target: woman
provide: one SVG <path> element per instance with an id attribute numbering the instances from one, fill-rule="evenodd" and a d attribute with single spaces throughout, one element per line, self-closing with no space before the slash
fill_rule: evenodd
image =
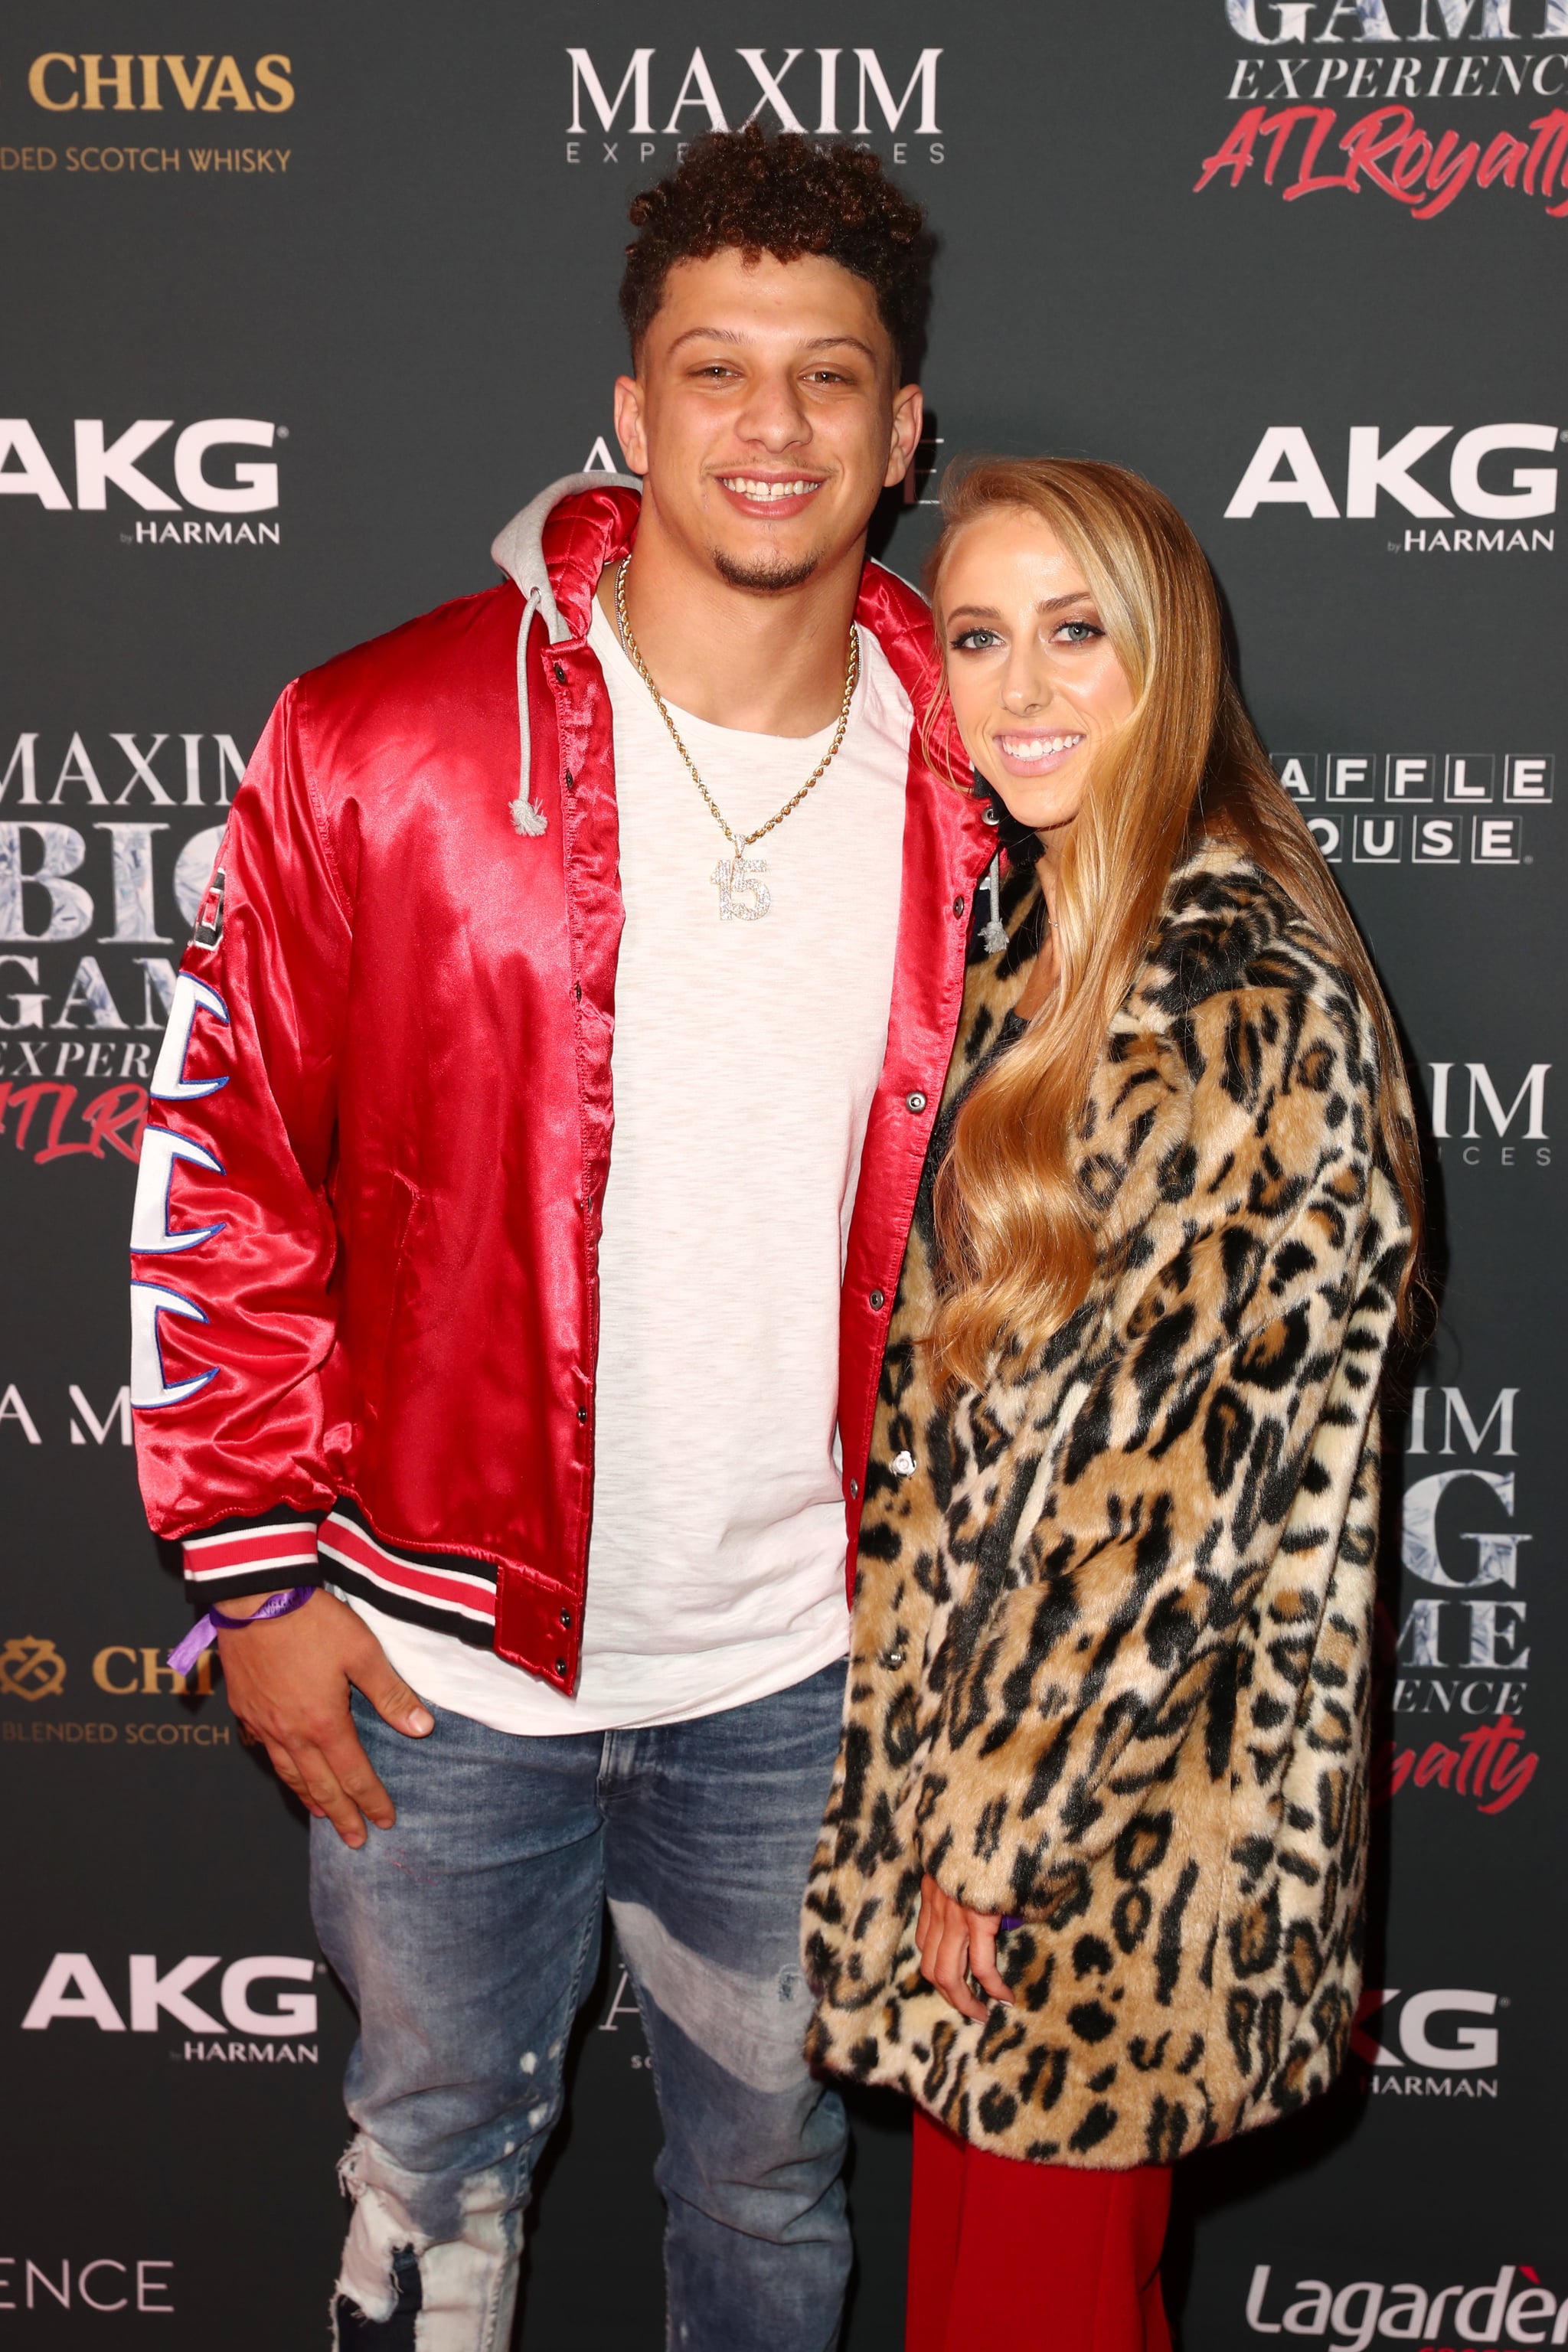
<path id="1" fill-rule="evenodd" d="M 978 950 L 889 1338 L 868 1477 L 844 1738 L 805 1916 L 816 2060 L 917 2101 L 908 2346 L 928 2352 L 1029 2346 L 1058 2352 L 1142 2352 L 1169 2346 L 1157 2275 L 1174 2158 L 1300 2107 L 1344 2060 L 1362 1967 L 1380 1369 L 1408 1296 L 1420 1213 L 1418 1159 L 1393 1023 L 1372 967 L 1300 817 L 1279 788 L 1226 672 L 1217 601 L 1197 543 L 1163 496 L 1114 467 L 1042 460 L 978 465 L 950 488 L 930 580 L 950 718 L 1000 821 L 1010 869 Z"/>

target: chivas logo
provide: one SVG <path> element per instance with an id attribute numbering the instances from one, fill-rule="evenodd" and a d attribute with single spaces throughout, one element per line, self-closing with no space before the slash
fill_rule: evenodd
<path id="1" fill-rule="evenodd" d="M 0 1694 L 31 1702 L 59 1695 L 66 1679 L 66 1663 L 52 1641 L 31 1636 L 11 1638 L 0 1649 Z"/>

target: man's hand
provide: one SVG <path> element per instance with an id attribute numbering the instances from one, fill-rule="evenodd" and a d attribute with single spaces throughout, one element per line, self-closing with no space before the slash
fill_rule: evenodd
<path id="1" fill-rule="evenodd" d="M 225 1679 L 233 1712 L 265 1745 L 276 1773 L 315 1817 L 329 1819 L 346 1844 L 356 1849 L 366 1842 L 366 1820 L 382 1829 L 393 1826 L 395 1810 L 359 1741 L 350 1713 L 349 1688 L 356 1687 L 392 1727 L 412 1738 L 426 1737 L 434 1727 L 434 1718 L 393 1668 L 374 1634 L 355 1613 L 325 1591 L 318 1591 L 310 1601 L 289 1613 L 218 1635 Z M 221 1603 L 226 1614 L 247 1615 L 266 1595 Z"/>
<path id="2" fill-rule="evenodd" d="M 1012 1996 L 995 1967 L 995 1943 L 1003 1914 L 987 1915 L 970 1910 L 949 1898 L 929 1874 L 922 1876 L 921 1907 L 916 1931 L 922 1975 L 957 2011 L 980 2022 L 990 2013 L 973 1991 L 970 1979 L 993 1999 L 1011 2006 Z"/>

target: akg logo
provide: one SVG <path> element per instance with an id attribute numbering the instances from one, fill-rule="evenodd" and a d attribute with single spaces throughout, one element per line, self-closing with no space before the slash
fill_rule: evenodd
<path id="1" fill-rule="evenodd" d="M 1456 511 L 1501 527 L 1489 530 L 1405 533 L 1408 551 L 1466 552 L 1552 551 L 1553 531 L 1517 527 L 1528 520 L 1554 514 L 1558 497 L 1558 467 L 1509 463 L 1516 455 L 1555 451 L 1560 436 L 1556 424 L 1507 423 L 1475 426 L 1460 434 L 1448 455 L 1447 486 L 1452 507 L 1414 471 L 1454 433 L 1451 425 L 1418 425 L 1384 442 L 1383 428 L 1373 425 L 1350 426 L 1343 474 L 1342 509 L 1307 431 L 1299 425 L 1272 425 L 1264 431 L 1225 510 L 1226 520 L 1252 520 L 1261 505 L 1300 507 L 1313 520 L 1376 519 L 1380 498 L 1426 521 L 1452 520 Z"/>
<path id="2" fill-rule="evenodd" d="M 232 515 L 273 511 L 279 506 L 278 461 L 232 457 L 236 449 L 272 449 L 282 430 L 268 420 L 230 416 L 198 420 L 182 428 L 174 443 L 172 473 L 177 496 L 143 468 L 140 461 L 174 429 L 174 419 L 137 419 L 110 436 L 102 418 L 78 418 L 74 423 L 75 509 L 80 512 L 105 511 L 111 488 L 146 512 L 170 514 L 182 511 L 182 503 L 203 513 Z M 69 511 L 74 502 L 33 424 L 26 418 L 0 418 L 0 494 L 35 499 L 47 511 Z M 224 478 L 215 479 L 210 465 L 218 466 Z"/>
<path id="3" fill-rule="evenodd" d="M 1493 2072 L 1499 2064 L 1500 2036 L 1497 2027 L 1454 2021 L 1494 2017 L 1500 2005 L 1499 1996 L 1489 1991 L 1456 1988 L 1422 1990 L 1402 1995 L 1397 1988 L 1363 1990 L 1350 2040 L 1353 2050 L 1371 2067 L 1399 2071 L 1412 2065 L 1442 2073 Z M 1388 2045 L 1397 2038 L 1398 2051 Z"/>
<path id="4" fill-rule="evenodd" d="M 717 50 L 729 107 L 701 47 L 692 50 L 677 86 L 672 68 L 655 105 L 654 47 L 637 47 L 621 72 L 603 74 L 587 47 L 568 47 L 572 102 L 566 161 L 578 163 L 595 119 L 604 135 L 602 162 L 620 163 L 618 132 L 626 137 L 629 161 L 644 163 L 656 154 L 655 134 L 684 140 L 751 123 L 768 110 L 776 129 L 822 137 L 870 138 L 878 127 L 929 142 L 940 142 L 938 73 L 941 48 L 921 48 L 899 90 L 900 70 L 889 75 L 875 47 L 823 47 L 811 52 L 813 63 L 803 65 L 806 51 L 787 47 L 775 67 L 762 48 L 738 48 L 731 53 L 745 69 L 743 84 Z M 945 151 L 938 143 L 926 148 L 927 161 L 943 162 Z M 902 142 L 894 147 L 895 163 L 907 160 Z M 668 119 L 655 124 L 667 99 L 671 101 Z"/>
<path id="5" fill-rule="evenodd" d="M 33 1702 L 58 1695 L 65 1684 L 67 1664 L 52 1641 L 31 1636 L 10 1638 L 0 1650 L 0 1695 Z"/>
<path id="6" fill-rule="evenodd" d="M 313 2037 L 318 2031 L 318 2001 L 314 1991 L 273 1991 L 269 2007 L 258 2009 L 252 1999 L 261 1987 L 312 1984 L 319 1964 L 304 1958 L 267 1954 L 236 1959 L 224 1968 L 217 1996 L 222 2020 L 197 2004 L 191 1990 L 222 1964 L 216 1955 L 185 1957 L 161 1971 L 155 1955 L 133 1952 L 129 1957 L 124 2014 L 89 1956 L 81 1952 L 63 1952 L 54 1955 L 20 2024 L 23 2032 L 43 2032 L 63 2021 L 86 2021 L 107 2032 L 156 2033 L 163 2015 L 195 2035 L 223 2035 L 225 2019 L 235 2032 L 268 2038 Z"/>

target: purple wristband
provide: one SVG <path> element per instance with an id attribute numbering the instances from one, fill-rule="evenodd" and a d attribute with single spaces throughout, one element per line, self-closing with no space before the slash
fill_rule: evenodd
<path id="1" fill-rule="evenodd" d="M 279 1617 L 300 1608 L 313 1596 L 319 1587 L 303 1586 L 270 1594 L 248 1618 L 229 1615 L 215 1605 L 195 1625 L 182 1642 L 168 1653 L 168 1664 L 174 1671 L 185 1675 L 216 1639 L 219 1630 L 239 1630 L 264 1619 Z"/>

